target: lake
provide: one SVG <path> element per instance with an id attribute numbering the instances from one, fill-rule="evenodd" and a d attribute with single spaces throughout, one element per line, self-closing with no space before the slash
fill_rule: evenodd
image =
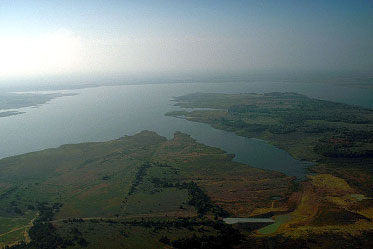
<path id="1" fill-rule="evenodd" d="M 257 233 L 262 234 L 271 234 L 277 231 L 280 226 L 285 223 L 290 221 L 292 218 L 293 217 L 289 214 L 285 214 L 283 215 L 279 215 L 275 217 L 275 219 L 274 223 L 264 227 L 258 230 Z"/>
<path id="2" fill-rule="evenodd" d="M 108 86 L 102 87 L 73 90 L 57 91 L 63 93 L 75 93 L 79 95 L 57 98 L 37 108 L 28 107 L 16 110 L 24 112 L 24 114 L 0 118 L 0 158 L 53 147 L 57 147 L 63 144 L 112 140 L 125 135 L 132 135 L 143 130 L 151 130 L 171 139 L 175 131 L 181 131 L 189 134 L 199 142 L 210 146 L 214 146 L 236 155 L 234 160 L 243 163 L 259 168 L 275 170 L 292 176 L 303 177 L 310 163 L 296 160 L 286 152 L 271 145 L 261 140 L 241 137 L 229 132 L 214 129 L 208 125 L 165 116 L 165 112 L 181 109 L 173 106 L 172 97 L 197 92 L 233 93 L 248 92 L 260 93 L 278 91 L 287 92 L 291 91 L 317 98 L 365 106 L 373 108 L 373 91 L 369 89 L 356 89 L 331 85 L 269 82 L 254 82 L 250 83 L 193 83 Z"/>

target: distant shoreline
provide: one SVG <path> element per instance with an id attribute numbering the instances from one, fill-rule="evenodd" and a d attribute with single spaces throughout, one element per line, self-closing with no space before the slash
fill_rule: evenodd
<path id="1" fill-rule="evenodd" d="M 46 103 L 56 98 L 68 96 L 73 96 L 78 94 L 73 93 L 65 94 L 60 93 L 46 94 L 27 93 L 23 94 L 8 93 L 1 96 L 0 103 L 0 117 L 6 117 L 26 113 L 14 110 L 29 107 L 37 107 Z"/>

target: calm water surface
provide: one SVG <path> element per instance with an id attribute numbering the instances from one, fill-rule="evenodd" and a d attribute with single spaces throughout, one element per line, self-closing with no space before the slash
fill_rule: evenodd
<path id="1" fill-rule="evenodd" d="M 260 82 L 256 83 L 200 83 L 116 86 L 92 88 L 68 91 L 63 92 L 79 93 L 78 95 L 54 99 L 50 102 L 37 108 L 23 108 L 18 110 L 27 113 L 20 115 L 0 118 L 0 158 L 62 145 L 62 144 L 95 141 L 106 141 L 126 135 L 132 135 L 143 130 L 151 130 L 171 139 L 175 131 L 181 131 L 189 134 L 199 142 L 220 148 L 236 155 L 235 160 L 256 167 L 279 171 L 294 176 L 303 177 L 309 163 L 295 160 L 288 153 L 273 146 L 261 140 L 244 138 L 231 133 L 214 129 L 207 125 L 176 118 L 164 116 L 166 112 L 179 109 L 171 101 L 173 97 L 196 92 L 214 92 L 229 93 L 252 92 L 260 93 L 278 91 L 284 92 L 289 91 L 305 94 L 311 97 L 365 106 L 373 108 L 373 91 L 364 89 L 355 89 L 317 84 L 279 83 L 271 82 Z"/>

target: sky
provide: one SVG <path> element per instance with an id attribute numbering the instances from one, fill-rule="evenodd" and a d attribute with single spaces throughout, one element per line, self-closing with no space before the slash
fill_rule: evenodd
<path id="1" fill-rule="evenodd" d="M 282 71 L 332 71 L 371 72 L 373 65 L 373 1 L 369 0 L 314 0 L 279 1 L 275 0 L 232 0 L 228 1 L 214 0 L 135 0 L 131 1 L 97 0 L 0 0 L 0 79 L 7 79 L 82 74 L 98 75 L 170 72 L 174 73 L 191 72 L 247 72 L 273 70 Z"/>

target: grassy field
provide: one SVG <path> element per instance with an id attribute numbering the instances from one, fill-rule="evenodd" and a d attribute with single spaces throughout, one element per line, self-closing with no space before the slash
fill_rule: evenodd
<path id="1" fill-rule="evenodd" d="M 372 195 L 373 175 L 373 110 L 361 107 L 327 101 L 312 99 L 296 93 L 241 94 L 219 94 L 198 93 L 175 98 L 176 105 L 189 108 L 212 108 L 216 110 L 202 110 L 174 112 L 166 114 L 172 116 L 181 116 L 191 121 L 207 123 L 216 128 L 234 132 L 238 135 L 263 139 L 287 151 L 297 159 L 317 162 L 317 166 L 313 168 L 316 172 L 329 173 L 345 179 L 353 186 L 368 195 Z"/>
<path id="2" fill-rule="evenodd" d="M 4 246 L 10 244 L 16 243 L 20 241 L 29 239 L 27 233 L 32 225 L 33 220 L 37 217 L 37 212 L 28 210 L 23 216 L 19 217 L 0 217 L 0 246 Z"/>
<path id="3" fill-rule="evenodd" d="M 216 128 L 234 132 L 238 135 L 263 139 L 287 151 L 297 159 L 315 162 L 315 166 L 310 169 L 317 175 L 311 175 L 303 182 L 299 183 L 300 192 L 293 193 L 288 199 L 288 206 L 293 205 L 293 209 L 285 215 L 277 217 L 292 217 L 285 221 L 260 229 L 257 237 L 264 243 L 263 233 L 272 237 L 281 236 L 298 240 L 330 233 L 361 239 L 361 234 L 372 234 L 372 219 L 373 193 L 371 187 L 373 183 L 373 110 L 365 108 L 326 101 L 311 99 L 299 94 L 291 93 L 245 94 L 219 94 L 197 93 L 175 98 L 176 105 L 187 108 L 212 108 L 208 110 L 179 111 L 167 113 L 166 115 L 184 118 L 191 121 L 207 123 Z M 331 246 L 330 242 L 323 240 L 326 246 Z M 311 246 L 306 240 L 302 245 Z M 286 244 L 286 240 L 278 239 Z M 267 209 L 263 207 L 262 214 Z"/>
<path id="4" fill-rule="evenodd" d="M 232 161 L 233 156 L 219 149 L 200 144 L 187 134 L 176 132 L 170 140 L 148 131 L 106 142 L 75 144 L 21 155 L 0 160 L 0 247 L 7 245 L 14 249 L 29 248 L 246 248 L 328 248 L 332 247 L 339 248 L 352 245 L 369 248 L 371 241 L 366 239 L 373 235 L 373 213 L 371 161 L 371 110 L 309 99 L 300 94 L 266 94 L 249 94 L 232 95 L 200 94 L 178 98 L 179 105 L 187 107 L 208 107 L 214 110 L 169 113 L 168 115 L 184 117 L 193 121 L 208 123 L 218 128 L 231 131 L 244 136 L 263 138 L 287 150 L 295 157 L 318 162 L 312 169 L 317 174 L 309 175 L 305 181 L 299 182 L 281 173 L 254 168 Z M 263 228 L 263 224 L 249 224 L 243 227 L 236 227 L 222 223 L 222 217 L 274 217 L 277 223 Z"/>
<path id="5" fill-rule="evenodd" d="M 38 241 L 58 247 L 77 248 L 89 245 L 89 248 L 150 248 L 165 248 L 172 242 L 163 243 L 158 241 L 165 236 L 171 241 L 191 237 L 193 242 L 181 240 L 175 244 L 200 243 L 211 243 L 220 239 L 208 238 L 224 232 L 219 220 L 224 215 L 244 216 L 277 210 L 278 208 L 289 209 L 288 202 L 280 202 L 273 208 L 271 197 L 275 195 L 287 199 L 291 194 L 291 188 L 294 179 L 280 173 L 257 169 L 232 161 L 232 156 L 219 149 L 199 144 L 188 135 L 178 132 L 171 141 L 148 130 L 133 136 L 128 136 L 108 142 L 65 145 L 55 149 L 49 149 L 0 160 L 0 221 L 0 236 L 2 245 L 10 245 L 17 241 L 27 241 L 28 233 L 23 230 L 31 227 L 31 220 L 37 217 L 29 233 L 31 238 L 30 249 L 39 246 Z M 137 220 L 134 224 L 126 222 L 129 218 Z M 152 222 L 161 218 L 168 222 Z M 13 231 L 21 227 L 25 229 Z M 185 225 L 179 226 L 180 221 Z M 198 237 L 192 238 L 193 233 Z M 44 238 L 50 239 L 43 242 Z"/>

